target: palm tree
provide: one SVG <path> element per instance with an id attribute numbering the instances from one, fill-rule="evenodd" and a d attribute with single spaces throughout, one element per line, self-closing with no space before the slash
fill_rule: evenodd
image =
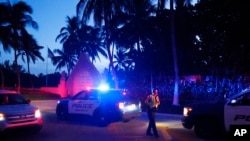
<path id="1" fill-rule="evenodd" d="M 112 49 L 111 47 L 112 41 L 111 36 L 112 32 L 111 32 L 114 26 L 111 21 L 116 14 L 121 13 L 121 9 L 127 1 L 107 0 L 89 0 L 91 1 L 80 0 L 77 5 L 77 17 L 81 20 L 83 24 L 86 24 L 89 20 L 91 15 L 93 15 L 93 18 L 95 26 L 98 27 L 104 26 L 103 30 L 105 35 L 104 38 L 105 46 L 110 64 L 110 68 L 114 79 L 116 89 L 117 87 L 118 89 L 118 79 L 114 68 L 113 59 Z"/>
<path id="2" fill-rule="evenodd" d="M 23 56 L 22 57 L 22 59 L 25 63 L 25 59 L 27 62 L 28 73 L 30 74 L 30 62 L 32 61 L 34 63 L 36 62 L 37 58 L 43 61 L 44 61 L 44 58 L 42 56 L 40 51 L 38 51 L 42 49 L 45 47 L 39 46 L 38 46 L 34 38 L 29 34 L 25 35 L 27 36 L 23 36 L 23 41 L 24 39 L 23 46 L 22 50 L 21 50 L 19 55 Z"/>
<path id="3" fill-rule="evenodd" d="M 178 91 L 179 87 L 178 82 L 179 84 L 179 74 L 178 65 L 176 49 L 176 43 L 175 34 L 175 30 L 174 30 L 175 28 L 174 23 L 175 25 L 174 19 L 175 21 L 174 16 L 174 0 L 170 0 L 170 28 L 171 40 L 171 44 L 173 56 L 174 66 L 175 79 L 174 84 L 174 92 L 173 101 L 173 105 L 179 105 L 179 97 L 178 93 L 179 93 Z"/>
<path id="4" fill-rule="evenodd" d="M 75 65 L 77 61 L 77 59 L 76 55 L 68 54 L 64 52 L 64 50 L 55 49 L 53 52 L 59 55 L 53 55 L 52 59 L 51 57 L 52 63 L 54 65 L 56 65 L 56 69 L 54 70 L 59 70 L 64 67 L 65 67 L 66 65 L 68 76 Z"/>
<path id="5" fill-rule="evenodd" d="M 153 59 L 149 59 L 149 57 L 153 55 L 147 56 L 146 57 L 146 53 L 148 49 L 152 53 L 156 46 L 154 46 L 152 38 L 155 34 L 156 33 L 155 26 L 156 28 L 154 17 L 155 12 L 156 12 L 152 3 L 148 0 L 133 0 L 135 1 L 131 1 L 130 5 L 128 6 L 128 10 L 127 14 L 123 20 L 125 22 L 122 27 L 117 30 L 114 36 L 115 36 L 116 43 L 120 46 L 125 47 L 129 49 L 129 53 L 132 59 L 134 60 L 135 64 L 135 70 L 136 70 L 142 74 L 140 69 L 141 69 L 145 70 L 150 69 L 151 74 L 153 70 Z M 144 60 L 148 58 L 150 62 Z M 143 67 L 147 65 L 147 68 Z M 151 90 L 153 86 L 151 84 Z M 117 18 L 121 19 L 120 17 Z M 146 71 L 143 72 L 147 73 Z"/>
<path id="6" fill-rule="evenodd" d="M 5 78 L 4 75 L 3 70 L 4 68 L 2 64 L 0 64 L 0 70 L 1 84 L 1 89 L 3 89 L 5 84 L 4 83 Z"/>
<path id="7" fill-rule="evenodd" d="M 92 62 L 96 60 L 95 59 L 97 56 L 100 60 L 99 53 L 105 57 L 107 57 L 106 53 L 103 47 L 101 40 L 102 40 L 99 29 L 88 26 L 84 24 L 80 24 L 78 21 L 77 17 L 73 16 L 75 17 L 69 18 L 71 17 L 67 17 L 67 23 L 68 23 L 67 27 L 65 27 L 61 28 L 60 34 L 56 37 L 56 41 L 60 39 L 60 43 L 64 44 L 63 45 L 63 51 L 56 50 L 56 52 L 60 54 L 60 56 L 63 56 L 63 53 L 67 54 L 68 57 L 72 56 L 73 57 L 79 58 L 80 54 L 84 52 L 85 53 L 86 53 L 92 58 Z M 67 69 L 70 70 L 74 67 L 70 64 L 66 67 L 72 67 Z M 66 63 L 61 63 L 66 65 L 68 64 Z M 72 59 L 68 59 L 69 62 Z M 73 63 L 67 62 L 71 64 Z M 62 66 L 58 67 L 61 68 Z"/>
<path id="8" fill-rule="evenodd" d="M 10 42 L 8 36 L 5 35 L 8 35 L 8 31 L 5 26 L 6 22 L 7 24 L 8 10 L 8 6 L 7 6 L 3 3 L 1 3 L 0 6 L 0 42 L 2 43 L 3 49 L 4 51 L 9 52 L 10 52 L 11 47 L 10 49 L 9 42 Z M 1 64 L 0 67 L 0 72 L 1 80 L 2 84 L 1 87 L 3 90 L 5 83 L 4 85 L 4 80 L 5 80 L 3 71 L 4 67 L 5 66 Z"/>
<path id="9" fill-rule="evenodd" d="M 100 58 L 99 54 L 100 54 L 106 58 L 107 58 L 107 52 L 106 54 L 102 39 L 102 35 L 99 28 L 94 28 L 90 26 L 88 26 L 83 24 L 81 27 L 81 28 L 78 33 L 78 38 L 80 39 L 81 51 L 82 52 L 87 53 L 90 58 L 91 58 L 92 62 L 95 62 L 96 60 L 96 56 L 100 61 Z"/>
<path id="10" fill-rule="evenodd" d="M 174 71 L 175 80 L 174 83 L 174 92 L 173 101 L 173 105 L 179 105 L 179 84 L 179 74 L 177 54 L 176 48 L 175 27 L 175 13 L 174 6 L 178 1 L 178 3 L 182 3 L 183 5 L 187 4 L 187 5 L 191 3 L 193 1 L 191 0 L 170 0 L 170 29 L 171 45 L 173 57 Z M 163 0 L 161 4 L 164 4 L 165 6 L 165 0 Z"/>
<path id="11" fill-rule="evenodd" d="M 26 62 L 27 64 L 28 72 L 29 76 L 29 80 L 32 88 L 33 88 L 33 81 L 31 79 L 30 74 L 31 76 L 30 71 L 30 62 L 32 61 L 34 63 L 36 62 L 37 58 L 43 61 L 44 61 L 44 59 L 39 51 L 40 49 L 44 49 L 43 48 L 42 46 L 38 46 L 35 40 L 30 34 L 27 33 L 22 37 L 24 42 L 23 41 L 23 46 L 19 53 L 19 55 L 21 55 L 23 62 Z"/>
<path id="12" fill-rule="evenodd" d="M 134 63 L 132 59 L 130 58 L 129 57 L 129 53 L 127 49 L 123 48 L 119 48 L 115 55 L 114 56 L 114 65 L 117 71 L 118 70 L 122 70 L 126 72 L 130 71 L 130 69 L 133 69 L 133 65 Z"/>
<path id="13" fill-rule="evenodd" d="M 13 70 L 12 65 L 11 65 L 9 60 L 5 60 L 3 66 L 4 68 L 9 70 Z"/>
<path id="14" fill-rule="evenodd" d="M 66 27 L 62 27 L 60 31 L 60 34 L 56 37 L 56 41 L 60 40 L 59 42 L 64 45 L 63 46 L 64 52 L 67 52 L 69 54 L 75 54 L 79 57 L 81 51 L 81 47 L 79 43 L 80 41 L 78 36 L 77 33 L 79 31 L 80 27 L 80 23 L 78 21 L 77 17 L 73 16 L 71 19 L 68 15 L 66 18 L 67 25 Z"/>
<path id="15" fill-rule="evenodd" d="M 4 42 L 2 39 L 1 43 L 2 42 L 5 49 L 8 49 L 8 46 L 11 46 L 14 50 L 14 65 L 16 66 L 17 78 L 17 90 L 19 93 L 21 85 L 19 68 L 18 65 L 18 55 L 23 46 L 23 42 L 22 38 L 27 31 L 25 28 L 26 26 L 30 26 L 34 28 L 35 29 L 39 28 L 38 27 L 37 23 L 34 21 L 30 15 L 31 13 L 32 15 L 32 8 L 25 3 L 21 1 L 13 5 L 10 4 L 10 2 L 4 5 L 4 10 L 8 10 L 3 13 L 9 13 L 4 17 L 6 18 L 3 26 L 4 26 L 4 30 L 6 34 L 7 32 Z"/>
<path id="16" fill-rule="evenodd" d="M 123 26 L 116 31 L 118 35 L 114 34 L 119 36 L 118 40 L 118 44 L 124 46 L 124 47 L 128 47 L 132 50 L 135 50 L 139 52 L 143 52 L 146 47 L 142 45 L 149 44 L 153 41 L 149 38 L 153 32 L 152 31 L 154 30 L 154 26 L 152 23 L 153 17 L 155 17 L 151 15 L 155 14 L 154 6 L 152 5 L 151 1 L 147 0 L 136 0 L 132 1 L 126 16 L 124 20 L 125 22 Z M 121 19 L 120 17 L 117 18 Z"/>
<path id="17" fill-rule="evenodd" d="M 10 52 L 11 47 L 9 45 L 10 41 L 7 35 L 8 35 L 9 32 L 8 27 L 7 29 L 5 24 L 8 23 L 8 18 L 9 12 L 8 14 L 9 8 L 6 4 L 2 3 L 0 5 L 0 40 L 2 44 L 3 48 L 4 51 L 6 52 Z"/>

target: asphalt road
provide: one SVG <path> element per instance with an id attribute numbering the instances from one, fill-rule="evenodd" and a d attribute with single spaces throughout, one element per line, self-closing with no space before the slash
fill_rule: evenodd
<path id="1" fill-rule="evenodd" d="M 196 137 L 192 130 L 188 130 L 183 128 L 181 124 L 181 115 L 158 114 L 156 119 L 157 123 L 157 128 L 159 132 L 160 138 L 156 138 L 144 135 L 147 127 L 148 121 L 146 114 L 147 113 L 143 113 L 141 117 L 132 120 L 128 122 L 119 122 L 113 123 L 106 127 L 99 127 L 95 126 L 90 118 L 82 118 L 73 117 L 68 120 L 58 120 L 55 113 L 55 108 L 57 101 L 53 100 L 48 101 L 32 101 L 31 103 L 39 107 L 43 113 L 44 125 L 40 133 L 36 134 L 29 134 L 29 130 L 20 130 L 13 132 L 7 133 L 0 137 L 0 141 L 156 141 L 154 140 L 161 141 L 205 141 Z M 222 139 L 217 141 L 223 141 Z"/>

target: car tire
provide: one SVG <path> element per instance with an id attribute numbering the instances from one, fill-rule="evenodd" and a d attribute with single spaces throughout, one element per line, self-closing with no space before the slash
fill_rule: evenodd
<path id="1" fill-rule="evenodd" d="M 59 119 L 64 120 L 68 118 L 68 114 L 67 110 L 63 107 L 59 106 L 59 108 L 58 106 L 56 110 L 56 114 L 58 118 Z"/>

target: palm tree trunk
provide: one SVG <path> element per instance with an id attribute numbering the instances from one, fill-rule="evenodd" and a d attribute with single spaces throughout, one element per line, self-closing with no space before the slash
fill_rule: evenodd
<path id="1" fill-rule="evenodd" d="M 15 51 L 14 55 L 15 53 L 14 59 L 15 57 L 14 62 L 14 66 L 16 70 L 17 76 L 17 92 L 20 92 L 21 83 L 20 76 L 19 65 L 18 67 L 17 59 L 18 55 L 17 54 L 17 50 L 15 49 L 14 53 Z"/>
<path id="2" fill-rule="evenodd" d="M 113 56 L 111 52 L 111 46 L 110 48 L 111 44 L 110 39 L 109 33 L 110 35 L 110 26 L 107 17 L 109 16 L 105 16 L 105 15 L 109 15 L 107 14 L 106 14 L 106 10 L 104 10 L 104 17 L 105 17 L 104 22 L 105 22 L 104 26 L 105 24 L 106 36 L 106 47 L 109 60 L 110 65 L 109 66 L 111 69 L 112 76 L 113 74 L 115 88 L 119 88 L 119 84 L 115 69 L 114 68 L 113 60 Z"/>
<path id="3" fill-rule="evenodd" d="M 0 68 L 1 81 L 1 88 L 4 89 L 4 74 L 2 68 Z"/>
<path id="4" fill-rule="evenodd" d="M 30 87 L 33 88 L 34 88 L 34 84 L 30 73 L 30 63 L 29 65 L 30 62 L 28 56 L 26 54 L 27 65 L 29 78 L 30 83 Z"/>
<path id="5" fill-rule="evenodd" d="M 170 28 L 171 40 L 171 44 L 173 55 L 174 70 L 175 76 L 174 86 L 174 90 L 173 103 L 171 104 L 175 105 L 179 105 L 179 96 L 178 91 L 179 87 L 178 82 L 179 84 L 179 78 L 178 65 L 176 49 L 176 45 L 175 32 L 174 19 L 175 21 L 174 16 L 174 11 L 173 6 L 174 8 L 174 3 L 173 1 L 175 0 L 170 0 Z"/>
<path id="6" fill-rule="evenodd" d="M 108 40 L 110 39 L 107 39 L 106 44 L 108 56 L 110 64 L 110 66 L 109 64 L 114 80 L 116 90 L 118 87 L 119 89 L 118 82 L 118 81 L 115 69 L 114 70 L 113 57 L 111 53 L 110 46 L 110 42 Z"/>

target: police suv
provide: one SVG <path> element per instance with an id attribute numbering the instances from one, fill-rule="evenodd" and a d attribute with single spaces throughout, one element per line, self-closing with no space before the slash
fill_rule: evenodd
<path id="1" fill-rule="evenodd" d="M 94 89 L 90 89 L 88 90 L 84 90 L 79 92 L 71 98 L 63 99 L 59 100 L 56 109 L 56 113 L 59 119 L 65 119 L 70 116 L 73 115 L 83 115 L 92 117 L 96 123 L 100 126 L 106 126 L 110 123 L 116 121 L 129 121 L 129 120 L 140 116 L 141 114 L 141 103 L 138 99 L 134 98 L 131 97 L 126 91 L 120 90 L 106 90 Z"/>
<path id="2" fill-rule="evenodd" d="M 183 111 L 183 115 L 182 124 L 184 128 L 191 129 L 193 128 L 196 135 L 202 138 L 211 138 L 219 136 L 223 134 L 224 133 L 230 133 L 230 128 L 234 126 L 243 126 L 247 125 L 250 126 L 250 89 L 247 89 L 227 99 L 223 102 L 210 102 L 193 104 L 188 106 L 184 107 Z"/>
<path id="3" fill-rule="evenodd" d="M 0 90 L 0 132 L 2 132 L 8 129 L 21 128 L 26 127 L 30 127 L 32 128 L 31 132 L 38 132 L 41 130 L 43 121 L 42 120 L 42 116 L 40 110 L 36 107 L 30 104 L 30 100 L 27 100 L 21 95 L 15 91 L 7 90 Z"/>

